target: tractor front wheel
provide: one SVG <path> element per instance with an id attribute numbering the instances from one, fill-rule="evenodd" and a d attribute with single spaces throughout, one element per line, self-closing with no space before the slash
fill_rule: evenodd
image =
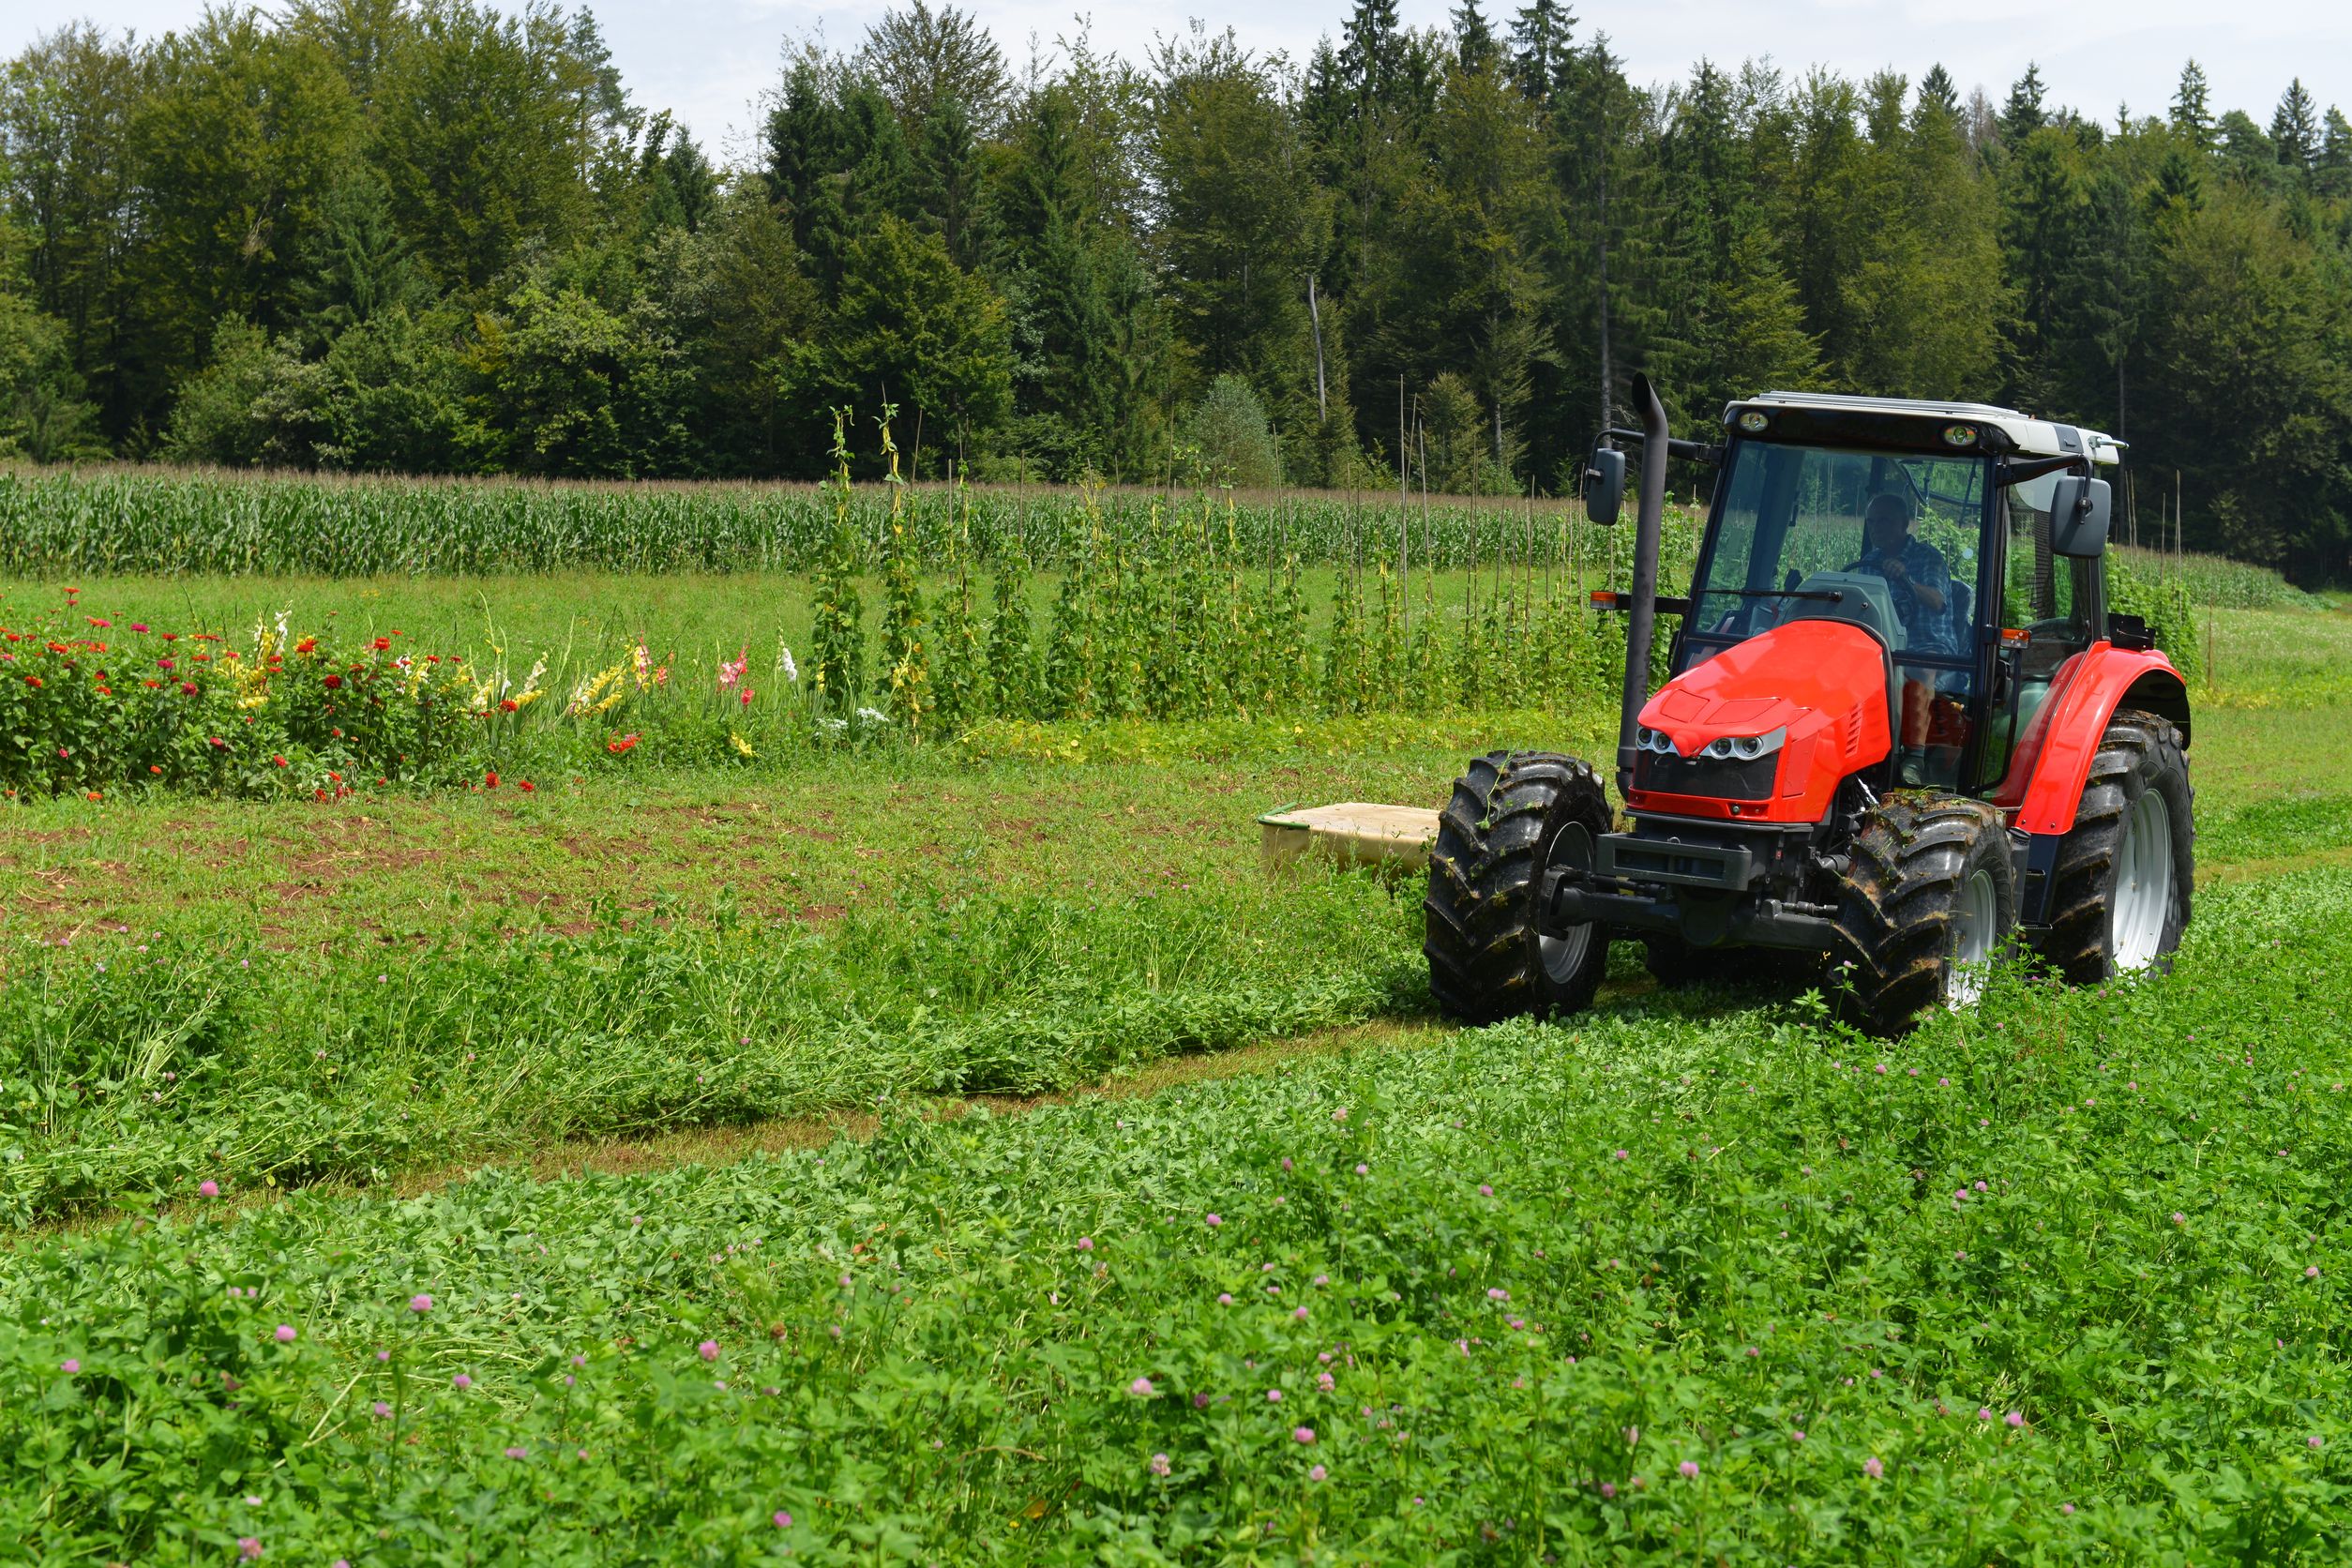
<path id="1" fill-rule="evenodd" d="M 1935 792 L 1888 796 L 1868 813 L 1854 838 L 1838 919 L 1856 1022 L 1871 1033 L 1891 1036 L 1903 1033 L 1937 1007 L 1962 1008 L 1978 1001 L 1989 965 L 2006 950 L 2015 926 L 2017 904 L 2009 841 L 2000 815 L 1986 803 Z"/>
<path id="2" fill-rule="evenodd" d="M 1537 902 L 1544 873 L 1556 864 L 1591 865 L 1595 843 L 1612 825 L 1602 780 L 1590 765 L 1576 758 L 1547 753 L 1497 751 L 1476 760 L 1457 781 L 1440 816 L 1425 901 L 1425 947 L 1433 995 L 1443 1012 L 1465 1022 L 1483 1025 L 1514 1016 L 1573 1013 L 1589 1007 L 1606 969 L 1609 931 L 1596 922 L 1548 935 L 1537 929 Z"/>
<path id="3" fill-rule="evenodd" d="M 2190 916 L 2194 864 L 2193 794 L 2181 736 L 2172 722 L 2148 713 L 2123 709 L 2111 719 L 2091 766 L 2073 827 L 2060 842 L 2051 888 L 2050 927 L 2038 946 L 2070 984 L 2096 984 L 2121 973 L 2167 968 Z"/>

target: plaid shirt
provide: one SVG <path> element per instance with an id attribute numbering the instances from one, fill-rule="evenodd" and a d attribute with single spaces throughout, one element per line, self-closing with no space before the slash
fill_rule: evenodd
<path id="1" fill-rule="evenodd" d="M 1908 537 L 1900 554 L 1908 581 L 1888 580 L 1897 614 L 1905 628 L 1907 648 L 1917 651 L 1950 654 L 1958 652 L 1952 626 L 1952 596 L 1949 566 L 1938 550 L 1920 538 Z M 1874 550 L 1846 568 L 1848 572 L 1866 572 L 1888 577 L 1879 567 L 1880 554 Z M 1914 585 L 1935 589 L 1941 597 L 1941 609 L 1931 609 L 1911 590 Z"/>

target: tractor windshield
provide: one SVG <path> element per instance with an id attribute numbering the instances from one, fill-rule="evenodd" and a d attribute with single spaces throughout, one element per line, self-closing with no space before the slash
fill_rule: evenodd
<path id="1" fill-rule="evenodd" d="M 1976 715 L 1975 615 L 1991 472 L 1989 459 L 1974 455 L 1839 448 L 1745 440 L 1736 443 L 1718 494 L 1713 523 L 1702 550 L 1681 645 L 1680 666 L 1686 669 L 1758 632 L 1800 619 L 1842 619 L 1867 626 L 1884 640 L 1897 667 L 1901 698 L 1898 769 L 1904 782 L 1955 787 Z"/>
<path id="2" fill-rule="evenodd" d="M 1846 618 L 1873 627 L 1897 655 L 1968 660 L 1989 475 L 1987 460 L 1974 456 L 1840 449 L 1745 441 L 1737 445 L 1695 590 L 1685 638 L 1692 662 L 1770 627 L 1796 618 Z"/>

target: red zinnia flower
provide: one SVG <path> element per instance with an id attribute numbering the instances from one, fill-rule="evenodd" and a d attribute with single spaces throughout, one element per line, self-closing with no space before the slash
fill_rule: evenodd
<path id="1" fill-rule="evenodd" d="M 518 780 L 518 788 L 526 792 L 535 792 L 535 786 L 530 780 Z"/>
<path id="2" fill-rule="evenodd" d="M 519 711 L 520 702 L 513 699 L 503 699 L 499 704 L 499 711 L 510 714 Z"/>
<path id="3" fill-rule="evenodd" d="M 324 686 L 330 689 L 339 688 L 342 683 L 342 678 L 339 674 L 330 673 L 324 677 Z"/>
<path id="4" fill-rule="evenodd" d="M 159 775 L 164 771 L 159 764 L 150 764 L 150 771 L 151 775 Z"/>
<path id="5" fill-rule="evenodd" d="M 157 666 L 159 670 L 170 671 L 175 669 L 175 661 L 168 657 L 158 659 Z"/>
<path id="6" fill-rule="evenodd" d="M 272 761 L 274 765 L 282 768 L 289 765 L 287 760 L 281 755 L 273 754 Z"/>
<path id="7" fill-rule="evenodd" d="M 297 643 L 294 651 L 297 654 L 309 654 L 316 648 L 316 638 L 306 638 Z"/>
<path id="8" fill-rule="evenodd" d="M 608 752 L 617 755 L 628 751 L 638 744 L 640 736 L 636 734 L 631 734 L 608 743 Z"/>
<path id="9" fill-rule="evenodd" d="M 28 686 L 37 688 L 41 687 L 44 684 L 40 677 L 28 675 L 25 679 Z"/>
<path id="10" fill-rule="evenodd" d="M 378 651 L 387 650 L 391 645 L 388 637 L 379 637 L 374 639 L 371 646 Z"/>
<path id="11" fill-rule="evenodd" d="M 101 618 L 85 616 L 84 618 L 91 626 L 101 628 L 111 628 L 111 621 Z"/>
<path id="12" fill-rule="evenodd" d="M 490 771 L 485 774 L 485 786 L 490 789 L 494 790 L 499 787 L 499 776 L 495 771 Z"/>
<path id="13" fill-rule="evenodd" d="M 199 688 L 193 682 L 184 682 L 181 686 L 181 690 L 184 695 L 196 695 Z"/>

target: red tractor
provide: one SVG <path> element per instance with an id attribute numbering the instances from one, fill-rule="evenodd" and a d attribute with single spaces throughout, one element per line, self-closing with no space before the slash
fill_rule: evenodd
<path id="1" fill-rule="evenodd" d="M 1643 430 L 1606 431 L 1585 474 L 1585 503 L 1595 522 L 1614 522 L 1625 484 L 1624 440 L 1642 447 L 1631 591 L 1594 599 L 1629 618 L 1615 781 L 1625 821 L 1617 822 L 1596 768 L 1570 755 L 1498 751 L 1476 761 L 1452 791 L 1432 852 L 1424 943 L 1437 1001 L 1465 1021 L 1576 1012 L 1593 1000 L 1612 938 L 1638 939 L 1659 981 L 1678 985 L 1723 966 L 1717 948 L 1777 949 L 1829 959 L 1862 1025 L 1890 1035 L 1980 995 L 1987 965 L 2021 940 L 2073 984 L 2166 965 L 2190 915 L 2194 847 L 2187 686 L 2138 618 L 2108 611 L 2103 566 L 2118 441 L 1985 405 L 1774 393 L 1728 405 L 1720 445 L 1671 440 L 1655 391 L 1636 377 Z M 1668 457 L 1720 466 L 1688 596 L 1656 594 Z M 1650 694 L 1653 620 L 1678 616 L 1665 686 Z"/>

